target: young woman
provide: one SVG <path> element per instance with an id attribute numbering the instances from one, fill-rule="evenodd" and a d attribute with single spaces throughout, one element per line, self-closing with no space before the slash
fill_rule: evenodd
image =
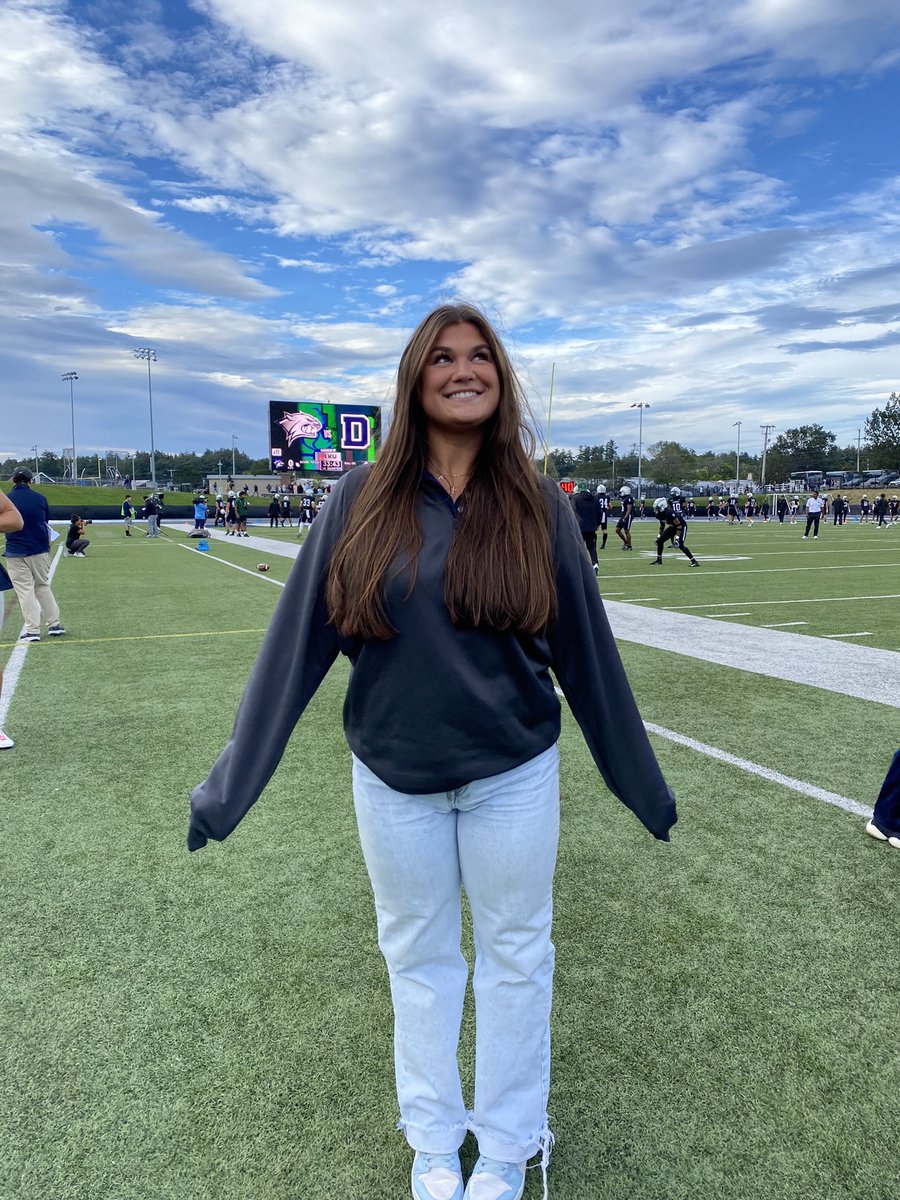
<path id="1" fill-rule="evenodd" d="M 568 498 L 534 469 L 521 389 L 500 340 L 480 311 L 466 304 L 437 308 L 417 327 L 400 360 L 393 420 L 378 461 L 347 473 L 315 521 L 288 582 L 241 703 L 231 739 L 206 779 L 193 793 L 188 848 L 226 837 L 258 797 L 277 766 L 294 725 L 340 651 L 353 662 L 343 721 L 353 756 L 353 792 L 363 853 L 374 891 L 380 946 L 387 964 L 394 1008 L 396 1081 L 402 1128 L 413 1151 L 412 1195 L 419 1200 L 519 1200 L 527 1160 L 539 1152 L 545 1172 L 552 1140 L 548 1122 L 549 1030 L 554 954 L 551 936 L 552 887 L 559 823 L 558 750 L 561 713 L 550 670 L 556 675 L 607 785 L 658 839 L 667 840 L 676 808 L 652 752 L 613 641 L 581 535 Z M 456 1052 L 469 967 L 460 950 L 462 887 L 470 898 L 475 942 L 476 1063 L 474 1105 L 468 1110 L 461 1089 Z M 457 1152 L 470 1129 L 481 1152 L 465 1191 Z"/>

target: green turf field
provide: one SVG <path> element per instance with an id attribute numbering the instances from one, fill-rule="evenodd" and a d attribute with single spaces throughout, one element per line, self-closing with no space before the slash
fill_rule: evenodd
<path id="1" fill-rule="evenodd" d="M 777 521 L 729 526 L 725 523 L 697 519 L 689 523 L 688 543 L 703 567 L 694 571 L 680 552 L 667 549 L 662 567 L 653 566 L 656 520 L 636 521 L 632 528 L 634 553 L 623 553 L 612 530 L 601 558 L 601 587 L 605 596 L 737 623 L 742 626 L 776 626 L 818 637 L 840 636 L 885 649 L 900 651 L 900 524 L 879 529 L 873 524 L 822 525 L 819 540 L 802 541 L 805 523 L 779 525 Z"/>
<path id="2" fill-rule="evenodd" d="M 297 545 L 297 529 L 253 529 L 273 543 L 268 574 L 256 573 L 260 549 L 231 538 L 200 554 L 174 525 L 156 542 L 95 523 L 87 559 L 61 559 L 53 582 L 68 634 L 29 647 L 5 725 L 17 747 L 1 754 L 3 923 L 0 944 L 0 1196 L 5 1200 L 394 1200 L 408 1195 L 409 1155 L 395 1125 L 389 993 L 354 825 L 340 716 L 347 666 L 338 662 L 303 719 L 266 794 L 229 840 L 189 856 L 184 847 L 188 794 L 220 750 L 290 561 L 275 554 L 279 541 Z M 557 1139 L 549 1180 L 554 1200 L 894 1200 L 900 1193 L 895 1133 L 900 1067 L 897 1051 L 897 906 L 900 854 L 863 836 L 863 819 L 658 737 L 653 742 L 681 809 L 671 845 L 657 844 L 603 788 L 575 724 L 565 710 L 561 745 L 563 822 L 556 905 L 557 974 L 551 1119 Z M 648 565 L 655 521 L 634 525 L 635 553 L 619 552 L 613 536 L 601 559 L 601 589 L 613 597 L 732 622 L 736 638 L 752 638 L 754 626 L 804 620 L 793 632 L 868 635 L 850 640 L 899 650 L 900 530 L 849 525 L 802 544 L 802 527 L 692 523 L 689 542 L 703 565 L 696 571 L 670 553 L 661 569 Z M 625 642 L 622 653 L 645 719 L 869 806 L 900 737 L 900 710 L 685 657 Z M 8 599 L 0 653 L 6 663 L 22 622 Z M 468 1080 L 474 1024 L 466 1012 L 463 1059 Z M 539 1172 L 530 1173 L 524 1200 L 541 1196 Z"/>

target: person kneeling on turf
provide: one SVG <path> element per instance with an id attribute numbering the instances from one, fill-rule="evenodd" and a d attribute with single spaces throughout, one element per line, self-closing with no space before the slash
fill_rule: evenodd
<path id="1" fill-rule="evenodd" d="M 77 514 L 73 513 L 70 519 L 70 526 L 66 538 L 66 551 L 69 556 L 85 557 L 84 552 L 91 542 L 83 536 L 87 522 Z"/>
<path id="2" fill-rule="evenodd" d="M 661 525 L 656 541 L 657 557 L 651 561 L 651 565 L 661 565 L 663 549 L 667 541 L 671 541 L 690 561 L 690 566 L 699 566 L 698 562 L 684 543 L 681 535 L 685 525 L 683 518 L 676 514 L 668 501 L 662 497 L 655 499 L 653 506 L 654 512 Z"/>

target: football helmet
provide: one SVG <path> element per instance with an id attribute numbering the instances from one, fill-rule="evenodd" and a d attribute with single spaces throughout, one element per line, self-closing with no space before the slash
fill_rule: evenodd
<path id="1" fill-rule="evenodd" d="M 661 512 L 665 510 L 667 506 L 667 500 L 663 497 L 659 497 L 653 501 L 653 507 L 655 512 Z"/>
<path id="2" fill-rule="evenodd" d="M 601 484 L 597 486 L 596 493 L 598 495 L 604 495 L 607 493 L 607 489 L 605 485 Z"/>
<path id="3" fill-rule="evenodd" d="M 677 498 L 681 496 L 681 489 L 676 486 L 674 486 L 670 489 L 669 496 L 673 498 Z"/>
<path id="4" fill-rule="evenodd" d="M 631 494 L 631 489 L 627 486 L 622 486 L 619 490 L 619 495 L 623 497 Z"/>

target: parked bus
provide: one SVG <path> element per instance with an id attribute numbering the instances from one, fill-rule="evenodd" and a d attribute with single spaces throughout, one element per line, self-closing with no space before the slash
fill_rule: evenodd
<path id="1" fill-rule="evenodd" d="M 821 488 L 824 476 L 822 471 L 802 471 L 798 472 L 792 472 L 790 476 L 791 481 L 795 481 L 795 486 L 796 490 L 806 490 L 811 491 Z"/>

